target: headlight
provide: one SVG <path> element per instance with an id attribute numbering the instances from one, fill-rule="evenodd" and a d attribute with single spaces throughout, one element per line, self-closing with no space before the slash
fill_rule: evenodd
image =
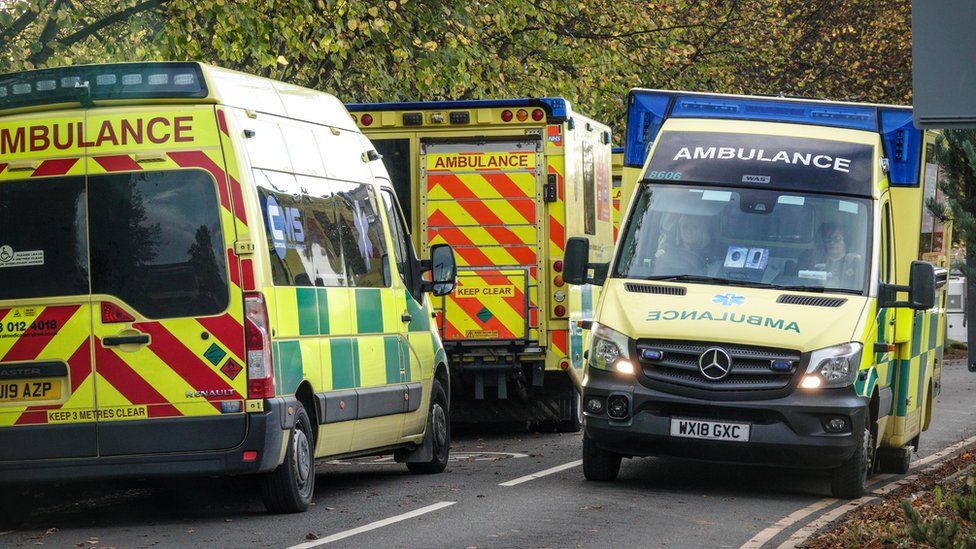
<path id="1" fill-rule="evenodd" d="M 851 385 L 859 372 L 862 344 L 857 342 L 852 342 L 820 349 L 812 352 L 806 374 L 801 382 L 801 387 L 812 389 L 822 387 L 845 387 Z"/>
<path id="2" fill-rule="evenodd" d="M 591 341 L 589 361 L 590 366 L 601 369 L 615 371 L 626 374 L 633 374 L 635 370 L 633 364 L 630 360 L 629 347 L 629 340 L 627 336 L 608 327 L 594 322 L 591 331 Z"/>

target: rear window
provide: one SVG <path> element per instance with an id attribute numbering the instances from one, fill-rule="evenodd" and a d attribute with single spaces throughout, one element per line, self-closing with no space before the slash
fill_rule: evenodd
<path id="1" fill-rule="evenodd" d="M 0 183 L 0 299 L 14 299 L 88 294 L 86 235 L 85 177 L 66 177 L 61 178 L 26 180 Z"/>
<path id="2" fill-rule="evenodd" d="M 92 293 L 115 295 L 147 317 L 162 318 L 212 315 L 226 310 L 229 297 L 226 262 L 215 183 L 210 174 L 200 171 L 158 172 L 93 176 L 89 177 L 89 195 Z"/>

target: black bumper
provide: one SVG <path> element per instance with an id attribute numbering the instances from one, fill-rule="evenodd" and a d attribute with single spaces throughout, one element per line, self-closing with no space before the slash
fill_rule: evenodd
<path id="1" fill-rule="evenodd" d="M 782 398 L 750 401 L 710 401 L 691 398 L 650 389 L 631 378 L 590 368 L 584 381 L 583 406 L 592 398 L 605 399 L 612 395 L 625 395 L 630 401 L 629 416 L 624 419 L 613 419 L 606 415 L 606 404 L 600 414 L 584 413 L 584 433 L 602 449 L 628 456 L 644 456 L 665 455 L 710 461 L 822 469 L 837 467 L 854 453 L 858 433 L 863 431 L 867 415 L 867 400 L 857 395 L 853 388 L 821 390 L 816 392 L 796 391 Z M 749 442 L 714 441 L 671 436 L 671 418 L 699 419 L 751 424 Z M 825 420 L 841 416 L 848 420 L 849 429 L 842 433 L 830 433 L 825 430 Z"/>
<path id="2" fill-rule="evenodd" d="M 212 451 L 180 452 L 117 456 L 83 457 L 53 457 L 49 459 L 25 459 L 0 461 L 0 484 L 34 485 L 64 482 L 130 478 L 147 478 L 201 476 L 219 476 L 260 473 L 273 470 L 278 466 L 284 439 L 294 424 L 294 416 L 288 414 L 288 408 L 295 409 L 297 401 L 292 397 L 266 399 L 263 412 L 246 414 L 246 433 L 242 442 L 234 448 Z M 43 444 L 46 438 L 52 439 L 50 443 L 55 445 L 59 433 L 53 430 L 50 437 L 45 437 L 45 430 L 54 426 L 41 425 L 28 427 L 11 427 L 0 429 L 0 441 L 26 436 Z M 221 424 L 217 422 L 222 416 L 215 416 L 215 421 L 209 427 L 205 418 L 194 418 L 193 429 L 205 431 L 209 428 L 219 429 Z M 176 432 L 187 429 L 183 419 L 166 419 Z M 244 452 L 257 451 L 257 459 L 244 461 Z M 159 423 L 151 431 L 153 437 L 160 436 Z M 138 438 L 138 427 L 130 431 Z M 17 433 L 9 429 L 24 430 Z"/>

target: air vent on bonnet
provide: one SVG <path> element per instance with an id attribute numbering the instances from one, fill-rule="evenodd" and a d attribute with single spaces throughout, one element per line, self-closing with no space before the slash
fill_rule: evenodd
<path id="1" fill-rule="evenodd" d="M 847 300 L 843 298 L 838 298 L 811 296 L 807 296 L 788 294 L 782 294 L 777 298 L 777 303 L 812 306 L 819 307 L 838 307 L 844 304 Z"/>
<path id="2" fill-rule="evenodd" d="M 626 283 L 624 288 L 629 292 L 650 294 L 671 295 L 686 295 L 686 288 L 682 287 L 644 284 Z"/>

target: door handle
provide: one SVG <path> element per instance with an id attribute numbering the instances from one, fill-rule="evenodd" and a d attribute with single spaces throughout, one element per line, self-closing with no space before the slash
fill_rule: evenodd
<path id="1" fill-rule="evenodd" d="M 408 323 L 412 321 L 412 316 L 409 312 L 404 312 L 401 316 L 401 321 L 404 323 Z"/>
<path id="2" fill-rule="evenodd" d="M 148 344 L 150 340 L 149 335 L 141 334 L 142 335 L 118 336 L 111 336 L 103 338 L 102 342 L 104 346 L 116 346 L 130 344 Z"/>

